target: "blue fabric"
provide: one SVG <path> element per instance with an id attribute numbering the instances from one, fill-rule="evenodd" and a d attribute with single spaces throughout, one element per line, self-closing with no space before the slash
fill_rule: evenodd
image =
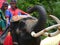
<path id="1" fill-rule="evenodd" d="M 7 26 L 8 25 L 10 25 L 10 21 L 13 15 L 9 10 L 6 10 L 5 12 L 5 16 L 10 18 L 9 19 Z M 21 11 L 20 13 L 19 11 L 17 15 L 21 15 Z"/>
<path id="2" fill-rule="evenodd" d="M 5 13 L 6 17 L 10 17 L 8 18 L 11 19 L 12 15 L 10 11 L 8 10 L 6 10 Z"/>
<path id="3" fill-rule="evenodd" d="M 6 10 L 5 13 L 6 17 L 9 17 L 9 21 L 12 17 L 14 15 L 8 10 Z M 19 11 L 17 15 L 21 15 L 21 11 L 20 13 Z"/>

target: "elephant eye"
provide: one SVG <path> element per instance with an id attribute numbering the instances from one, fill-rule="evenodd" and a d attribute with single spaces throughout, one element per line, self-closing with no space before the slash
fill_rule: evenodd
<path id="1" fill-rule="evenodd" d="M 19 30 L 23 30 L 25 26 L 25 24 L 22 20 L 20 23 L 19 21 Z"/>

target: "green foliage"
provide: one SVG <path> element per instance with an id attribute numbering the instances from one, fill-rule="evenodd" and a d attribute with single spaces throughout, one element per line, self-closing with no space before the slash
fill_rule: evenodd
<path id="1" fill-rule="evenodd" d="M 56 2 L 55 5 L 53 14 L 59 18 L 60 20 L 60 2 Z"/>

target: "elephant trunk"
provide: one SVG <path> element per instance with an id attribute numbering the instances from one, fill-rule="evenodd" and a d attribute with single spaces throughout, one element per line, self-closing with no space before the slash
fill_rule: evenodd
<path id="1" fill-rule="evenodd" d="M 39 14 L 38 22 L 36 24 L 33 29 L 33 31 L 38 32 L 45 28 L 46 21 L 47 15 L 46 17 L 47 14 L 43 6 L 35 5 L 35 6 L 29 9 L 28 12 L 29 13 L 33 13 L 31 12 L 37 11 Z"/>

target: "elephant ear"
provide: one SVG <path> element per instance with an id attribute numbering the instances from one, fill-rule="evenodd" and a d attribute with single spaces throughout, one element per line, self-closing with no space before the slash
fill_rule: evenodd
<path id="1" fill-rule="evenodd" d="M 34 5 L 36 6 L 29 8 L 27 12 L 30 14 L 36 11 L 40 14 L 39 15 L 38 21 L 35 26 L 34 25 L 33 31 L 38 32 L 45 28 L 46 21 L 47 17 L 46 15 L 47 15 L 46 11 L 43 6 L 38 5 Z"/>

